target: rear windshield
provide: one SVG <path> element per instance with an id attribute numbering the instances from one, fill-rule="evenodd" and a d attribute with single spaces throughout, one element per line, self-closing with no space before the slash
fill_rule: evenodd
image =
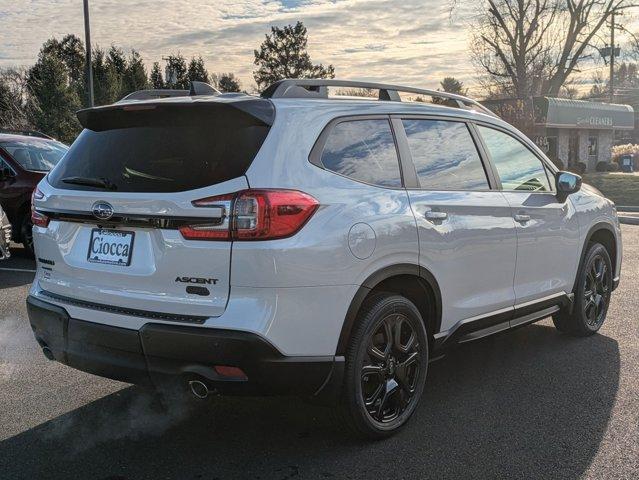
<path id="1" fill-rule="evenodd" d="M 111 190 L 126 192 L 174 192 L 196 189 L 233 179 L 245 173 L 266 138 L 269 128 L 251 116 L 227 106 L 220 110 L 190 109 L 171 109 L 164 111 L 121 112 L 115 115 L 111 113 L 105 123 L 96 122 L 99 128 L 83 130 L 59 165 L 49 175 L 48 180 L 54 187 L 78 190 L 99 190 L 103 188 L 78 183 L 77 179 L 97 179 L 105 182 Z"/>
<path id="2" fill-rule="evenodd" d="M 3 148 L 23 169 L 33 171 L 46 172 L 50 171 L 60 160 L 66 152 L 68 147 L 58 142 L 47 140 L 30 139 L 28 140 L 10 141 L 0 142 L 0 148 Z"/>

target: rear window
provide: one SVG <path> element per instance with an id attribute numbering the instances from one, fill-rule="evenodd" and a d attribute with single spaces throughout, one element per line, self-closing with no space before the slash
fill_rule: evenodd
<path id="1" fill-rule="evenodd" d="M 375 119 L 371 120 L 361 120 L 345 121 L 336 125 L 328 137 L 321 157 L 321 161 L 325 168 L 332 171 L 361 182 L 387 187 L 401 187 L 402 183 L 397 153 L 389 121 L 385 119 Z"/>
<path id="2" fill-rule="evenodd" d="M 4 149 L 24 170 L 47 172 L 57 165 L 60 160 L 68 150 L 67 146 L 58 142 L 46 140 L 29 139 L 29 140 L 12 141 L 0 142 L 0 147 Z"/>
<path id="3" fill-rule="evenodd" d="M 111 190 L 125 192 L 177 192 L 205 187 L 232 179 L 245 174 L 269 132 L 269 127 L 247 114 L 228 106 L 213 108 L 169 108 L 164 110 L 109 112 L 104 122 L 91 120 L 98 126 L 82 131 L 63 160 L 49 175 L 49 182 L 56 188 L 80 190 L 94 190 L 98 187 L 68 183 L 70 177 L 105 180 Z"/>

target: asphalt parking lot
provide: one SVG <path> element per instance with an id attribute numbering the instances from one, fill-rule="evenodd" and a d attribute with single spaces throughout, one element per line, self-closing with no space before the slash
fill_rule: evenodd
<path id="1" fill-rule="evenodd" d="M 621 285 L 614 295 L 606 323 L 598 335 L 580 340 L 559 335 L 549 319 L 507 334 L 485 339 L 459 348 L 440 361 L 431 364 L 424 398 L 408 427 L 387 441 L 368 443 L 352 438 L 333 418 L 331 409 L 310 405 L 296 398 L 217 398 L 204 402 L 176 398 L 164 410 L 149 393 L 137 387 L 95 377 L 46 360 L 31 335 L 24 303 L 33 274 L 33 264 L 17 249 L 13 259 L 0 263 L 0 478 L 177 479 L 402 478 L 639 478 L 639 226 L 623 226 L 624 262 Z"/>

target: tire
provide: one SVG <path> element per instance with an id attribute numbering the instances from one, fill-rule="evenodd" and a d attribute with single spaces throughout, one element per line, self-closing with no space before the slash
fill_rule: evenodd
<path id="1" fill-rule="evenodd" d="M 580 337 L 592 335 L 600 329 L 605 320 L 612 290 L 612 279 L 613 273 L 611 259 L 605 247 L 597 242 L 589 245 L 576 281 L 575 298 L 572 313 L 562 312 L 553 315 L 553 322 L 558 330 L 567 334 Z"/>
<path id="2" fill-rule="evenodd" d="M 423 391 L 427 372 L 429 348 L 427 334 L 419 311 L 411 301 L 399 295 L 385 294 L 374 297 L 365 303 L 359 313 L 347 350 L 341 416 L 356 434 L 372 439 L 381 439 L 392 435 L 404 426 L 415 410 Z"/>
<path id="3" fill-rule="evenodd" d="M 23 218 L 21 225 L 21 239 L 26 253 L 28 257 L 33 258 L 35 257 L 33 242 L 33 236 L 32 229 L 33 227 L 30 214 L 26 214 Z"/>

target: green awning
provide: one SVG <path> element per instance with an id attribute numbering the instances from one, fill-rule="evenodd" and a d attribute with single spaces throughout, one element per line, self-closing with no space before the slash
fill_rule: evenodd
<path id="1" fill-rule="evenodd" d="M 630 105 L 612 104 L 560 98 L 536 97 L 534 100 L 535 124 L 549 128 L 565 128 L 623 130 L 634 130 L 634 111 Z"/>

